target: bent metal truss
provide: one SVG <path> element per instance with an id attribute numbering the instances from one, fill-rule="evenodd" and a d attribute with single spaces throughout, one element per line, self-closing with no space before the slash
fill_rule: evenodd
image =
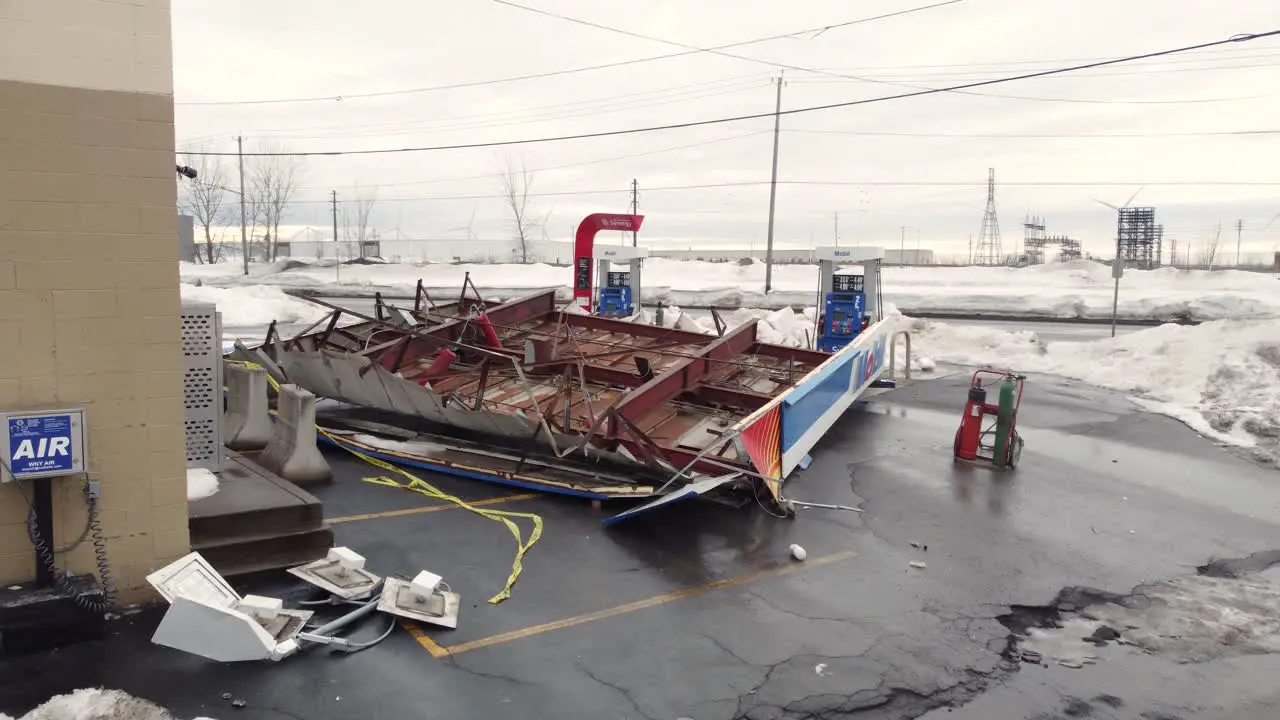
<path id="1" fill-rule="evenodd" d="M 335 403 L 322 404 L 319 422 L 349 446 L 393 460 L 474 477 L 590 497 L 645 496 L 665 493 L 711 477 L 756 478 L 778 498 L 782 482 L 840 415 L 884 370 L 888 330 L 881 321 L 868 328 L 855 342 L 836 354 L 759 342 L 756 320 L 714 335 L 587 315 L 576 308 L 558 308 L 554 289 L 498 304 L 463 294 L 456 303 L 434 305 L 420 286 L 411 310 L 376 301 L 374 315 L 365 315 L 310 297 L 330 312 L 309 330 L 285 341 L 271 333 L 260 347 L 238 346 L 233 356 L 261 363 L 282 382 L 291 382 Z"/>

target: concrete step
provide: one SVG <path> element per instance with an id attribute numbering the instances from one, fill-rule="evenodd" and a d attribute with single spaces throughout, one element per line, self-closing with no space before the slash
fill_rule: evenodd
<path id="1" fill-rule="evenodd" d="M 334 541 L 332 532 L 326 525 L 319 528 L 288 532 L 266 532 L 233 538 L 222 538 L 206 543 L 193 542 L 192 549 L 198 552 L 223 576 L 234 577 L 291 567 L 324 557 Z"/>
<path id="2" fill-rule="evenodd" d="M 323 557 L 333 542 L 333 535 L 324 521 L 323 503 L 313 495 L 261 468 L 248 456 L 230 453 L 219 475 L 219 488 L 215 495 L 189 503 L 189 527 L 192 549 L 199 552 L 223 575 L 232 576 L 288 567 Z"/>

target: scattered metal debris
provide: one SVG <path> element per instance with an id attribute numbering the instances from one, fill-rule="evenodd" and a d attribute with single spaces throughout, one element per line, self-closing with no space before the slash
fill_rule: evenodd
<path id="1" fill-rule="evenodd" d="M 756 320 L 714 335 L 585 314 L 576 308 L 558 309 L 552 290 L 501 303 L 486 301 L 469 281 L 456 302 L 436 305 L 420 282 L 411 309 L 391 306 L 377 296 L 373 315 L 358 313 L 317 298 L 304 298 L 330 311 L 298 336 L 283 340 L 274 324 L 258 348 L 237 344 L 229 359 L 262 365 L 278 383 L 291 383 L 338 404 L 317 412 L 327 442 L 349 443 L 370 456 L 471 477 L 594 498 L 664 496 L 710 478 L 736 477 L 722 491 L 764 489 L 779 503 L 782 483 L 842 412 L 878 379 L 885 366 L 888 327 L 874 322 L 836 354 L 760 342 Z M 849 506 L 794 502 L 798 506 L 862 512 Z"/>

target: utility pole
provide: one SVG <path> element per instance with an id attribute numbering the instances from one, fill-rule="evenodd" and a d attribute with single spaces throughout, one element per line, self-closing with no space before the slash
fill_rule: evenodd
<path id="1" fill-rule="evenodd" d="M 335 274 L 336 282 L 340 283 L 340 269 L 341 265 L 340 248 L 338 241 L 338 223 L 337 200 L 336 190 L 331 190 L 332 223 L 335 245 Z"/>
<path id="2" fill-rule="evenodd" d="M 775 81 L 777 85 L 773 150 L 767 236 L 765 290 L 766 295 L 771 291 L 774 231 L 779 150 L 780 116 L 783 82 L 783 76 L 781 73 Z"/>
<path id="3" fill-rule="evenodd" d="M 1237 234 L 1237 239 L 1236 262 L 1235 260 L 1236 269 L 1240 269 L 1240 262 L 1241 258 L 1240 254 L 1241 244 L 1241 240 L 1243 225 L 1243 219 L 1238 219 L 1236 224 Z"/>
<path id="4" fill-rule="evenodd" d="M 632 192 L 631 211 L 632 215 L 636 215 L 638 211 L 638 183 L 636 179 L 633 179 L 631 191 Z M 637 247 L 637 232 L 633 229 L 633 247 Z"/>
<path id="5" fill-rule="evenodd" d="M 905 232 L 906 226 L 900 226 L 900 250 L 899 265 L 905 264 Z"/>
<path id="6" fill-rule="evenodd" d="M 244 173 L 243 140 L 242 136 L 237 137 L 239 165 L 239 175 L 241 222 L 242 256 L 243 274 L 248 277 L 249 271 L 248 266 L 249 256 L 246 225 L 246 207 Z"/>
<path id="7" fill-rule="evenodd" d="M 837 248 L 839 245 L 839 214 L 837 210 L 833 214 L 833 238 L 834 244 Z"/>

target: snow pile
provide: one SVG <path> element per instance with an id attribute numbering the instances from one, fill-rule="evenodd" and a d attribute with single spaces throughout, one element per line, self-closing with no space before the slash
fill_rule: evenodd
<path id="1" fill-rule="evenodd" d="M 992 328 L 966 327 L 896 315 L 889 320 L 898 327 L 912 331 L 914 366 L 935 361 L 1055 374 L 1128 393 L 1144 408 L 1176 418 L 1204 435 L 1228 444 L 1258 448 L 1262 456 L 1280 458 L 1280 320 L 1215 321 L 1196 326 L 1164 325 L 1116 337 L 1086 342 L 1044 343 L 1032 332 L 1008 332 Z"/>
<path id="2" fill-rule="evenodd" d="M 182 298 L 187 301 L 214 304 L 222 315 L 224 327 L 243 327 L 269 324 L 273 321 L 284 323 L 312 322 L 322 317 L 326 312 L 323 308 L 289 296 L 279 288 L 261 285 L 253 285 L 223 288 L 204 285 L 199 286 L 183 283 L 181 287 Z"/>
<path id="3" fill-rule="evenodd" d="M 95 688 L 76 690 L 68 694 L 56 696 L 23 716 L 18 720 L 176 720 L 173 715 L 157 705 L 118 690 L 108 690 Z M 1 713 L 0 720 L 15 720 Z M 210 718 L 197 718 L 194 720 L 213 720 Z"/>
<path id="4" fill-rule="evenodd" d="M 1118 642 L 1170 657 L 1182 663 L 1204 662 L 1223 657 L 1280 653 L 1280 586 L 1265 575 L 1253 575 L 1241 579 L 1188 576 L 1141 586 L 1140 593 L 1112 602 L 1089 606 L 1078 618 L 1071 618 L 1055 629 L 1032 629 L 1022 647 L 1048 658 L 1069 663 L 1074 667 L 1095 662 L 1099 656 L 1097 646 L 1085 641 L 1103 627 L 1119 632 Z"/>
<path id="5" fill-rule="evenodd" d="M 187 469 L 186 475 L 187 483 L 187 495 L 188 501 L 199 500 L 214 495 L 219 490 L 219 480 L 213 472 L 203 468 Z"/>
<path id="6" fill-rule="evenodd" d="M 1101 318 L 1110 316 L 1113 286 L 1109 266 L 1089 260 L 1018 268 L 992 267 L 884 267 L 883 298 L 910 313 L 964 313 L 1022 317 Z M 238 264 L 181 265 L 182 279 L 221 286 L 266 285 L 366 293 L 374 289 L 411 295 L 419 278 L 430 291 L 460 288 L 468 271 L 485 295 L 515 296 L 553 287 L 564 301 L 570 297 L 571 268 L 540 264 L 401 264 L 343 265 L 339 286 L 332 264 L 296 261 L 251 267 L 250 276 L 242 275 Z M 1280 317 L 1280 284 L 1274 275 L 1241 271 L 1162 270 L 1128 270 L 1122 280 L 1118 312 L 1122 318 L 1172 320 Z M 818 274 L 816 265 L 775 265 L 771 293 L 764 293 L 764 263 L 705 262 L 649 258 L 645 264 L 642 302 L 690 306 L 757 307 L 807 306 L 815 302 Z M 846 268 L 857 273 L 857 265 Z"/>

